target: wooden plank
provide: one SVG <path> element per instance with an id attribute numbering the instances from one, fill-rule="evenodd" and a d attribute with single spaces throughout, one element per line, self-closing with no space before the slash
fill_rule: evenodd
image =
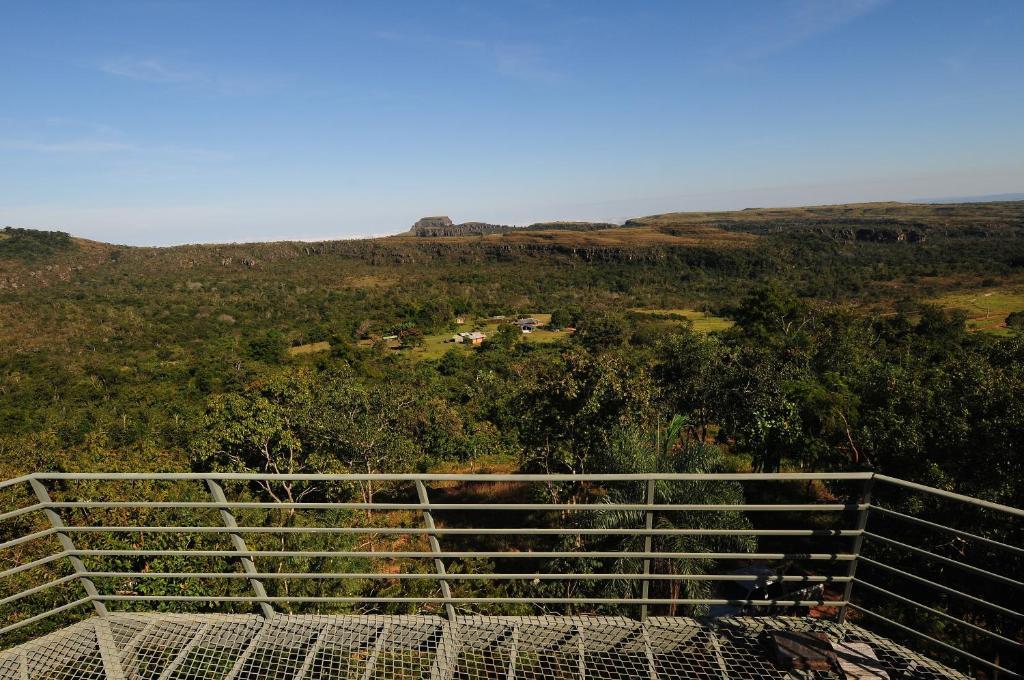
<path id="1" fill-rule="evenodd" d="M 770 646 L 780 667 L 787 669 L 802 670 L 828 670 L 832 668 L 835 659 L 830 640 L 826 634 L 817 632 L 805 632 L 781 630 L 776 630 L 769 633 Z"/>
<path id="2" fill-rule="evenodd" d="M 870 645 L 866 643 L 842 642 L 832 643 L 832 647 L 839 665 L 846 678 L 858 680 L 889 680 L 889 674 L 882 669 L 881 663 Z"/>

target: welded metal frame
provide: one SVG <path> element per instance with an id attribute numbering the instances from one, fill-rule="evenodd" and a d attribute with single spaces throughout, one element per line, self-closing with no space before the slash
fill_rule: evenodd
<path id="1" fill-rule="evenodd" d="M 1014 520 L 1024 518 L 1023 510 L 870 472 L 847 473 L 746 473 L 619 475 L 413 474 L 353 475 L 206 473 L 38 473 L 0 482 L 0 490 L 27 484 L 37 502 L 0 513 L 0 522 L 42 512 L 50 527 L 0 543 L 0 551 L 55 536 L 61 551 L 0 571 L 0 584 L 9 577 L 67 559 L 74 572 L 1 598 L 1 606 L 77 581 L 86 595 L 0 627 L 0 647 L 6 634 L 88 604 L 103 618 L 116 614 L 107 606 L 121 602 L 148 602 L 165 606 L 175 602 L 205 601 L 204 596 L 99 592 L 94 579 L 124 577 L 135 579 L 246 579 L 254 595 L 218 597 L 218 601 L 256 604 L 266 620 L 276 616 L 274 604 L 308 603 L 377 605 L 407 603 L 443 605 L 450 626 L 456 619 L 456 609 L 482 605 L 528 603 L 538 605 L 617 605 L 638 608 L 640 621 L 646 622 L 651 605 L 737 605 L 747 607 L 809 606 L 833 608 L 841 625 L 851 609 L 1010 677 L 1021 677 L 1019 673 L 906 626 L 852 601 L 856 585 L 890 600 L 943 619 L 1010 646 L 1022 646 L 1014 640 L 858 577 L 857 564 L 864 562 L 1009 617 L 1024 621 L 1024 614 L 862 555 L 863 544 L 874 542 L 953 567 L 1008 588 L 1024 590 L 1024 582 L 880 534 L 868 527 L 874 513 L 920 525 L 1020 555 L 1024 548 L 881 507 L 872 498 L 872 488 L 882 484 L 984 508 Z M 653 559 L 704 559 L 744 561 L 800 560 L 845 565 L 845 575 L 781 576 L 782 582 L 835 583 L 844 589 L 840 600 L 736 600 L 713 598 L 651 598 L 649 584 L 664 580 L 755 581 L 759 577 L 730 574 L 652 574 Z M 858 502 L 773 504 L 657 504 L 654 491 L 658 483 L 710 480 L 733 481 L 849 481 L 863 484 Z M 643 482 L 644 502 L 630 503 L 431 503 L 427 484 L 442 482 L 501 482 L 586 483 Z M 419 502 L 271 502 L 230 500 L 223 491 L 223 482 L 272 483 L 285 481 L 346 482 L 363 481 L 412 483 Z M 436 525 L 433 512 L 449 510 L 473 512 L 520 511 L 602 512 L 624 510 L 641 512 L 645 523 L 635 528 L 595 529 L 568 527 L 479 529 Z M 655 513 L 673 511 L 831 513 L 856 512 L 854 527 L 838 529 L 655 529 Z M 783 552 L 667 552 L 654 550 L 653 537 L 666 535 L 831 537 L 851 540 L 848 552 L 789 553 Z M 398 510 L 421 513 L 423 527 L 357 527 L 335 526 L 295 527 L 239 526 L 232 510 L 285 508 L 308 511 L 346 509 L 375 512 Z M 529 552 L 442 549 L 440 536 L 483 536 L 491 534 L 528 535 L 615 535 L 643 537 L 643 551 L 558 550 Z M 490 581 L 601 580 L 640 581 L 641 597 L 453 597 L 451 582 Z M 52 500 L 47 485 L 57 482 L 117 482 L 130 481 L 205 482 L 211 501 L 81 500 Z M 446 560 L 469 558 L 631 558 L 643 561 L 642 573 L 447 573 Z M 300 550 L 252 550 L 244 537 L 256 534 L 397 534 L 425 537 L 430 550 L 360 551 Z M 437 583 L 442 596 L 379 596 L 371 597 L 267 595 L 264 580 L 299 580 L 354 579 L 425 580 Z M 222 526 L 77 526 L 64 521 L 62 510 L 186 508 L 217 510 Z M 389 573 L 257 571 L 257 560 L 296 557 L 341 557 L 432 559 L 434 572 Z M 230 539 L 233 550 L 82 549 L 73 540 L 78 534 L 143 532 L 224 535 Z M 88 568 L 87 559 L 125 556 L 223 557 L 239 561 L 242 572 L 134 572 Z M 327 634 L 322 632 L 309 642 L 314 654 Z M 119 673 L 117 666 L 104 657 L 108 675 Z M 508 677 L 515 677 L 515 655 L 509 663 Z M 511 625 L 513 638 L 520 629 Z"/>
<path id="2" fill-rule="evenodd" d="M 711 624 L 687 617 L 649 617 L 647 622 L 613 617 L 514 617 L 458 616 L 453 620 L 436 616 L 331 615 L 293 616 L 277 614 L 268 619 L 257 615 L 180 615 L 111 612 L 0 653 L 0 680 L 62 677 L 164 680 L 238 680 L 254 677 L 308 678 L 403 678 L 503 677 L 509 680 L 575 678 L 579 680 L 664 680 L 670 678 L 722 680 L 734 677 L 795 680 L 809 676 L 778 670 L 765 655 L 758 639 L 768 630 L 812 631 L 826 634 L 832 641 L 866 641 L 886 656 L 889 670 L 914 671 L 913 677 L 967 679 L 965 675 L 854 624 L 842 625 L 815 619 L 734 617 Z M 815 673 L 821 679 L 843 677 L 833 673 Z M 65 651 L 64 655 L 46 653 L 50 650 Z M 349 659 L 337 664 L 339 653 Z"/>

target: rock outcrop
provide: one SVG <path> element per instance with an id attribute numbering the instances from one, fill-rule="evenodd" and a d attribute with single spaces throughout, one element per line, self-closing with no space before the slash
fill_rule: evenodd
<path id="1" fill-rule="evenodd" d="M 434 236 L 433 230 L 444 229 L 449 228 L 455 225 L 451 217 L 444 215 L 438 215 L 433 217 L 421 217 L 413 226 L 410 230 L 418 236 Z"/>
<path id="2" fill-rule="evenodd" d="M 552 222 L 546 222 L 534 223 L 524 228 L 524 230 L 537 231 L 557 231 L 561 230 L 570 231 L 593 231 L 618 228 L 618 224 L 612 223 L 577 221 L 556 221 Z"/>
<path id="3" fill-rule="evenodd" d="M 609 223 L 599 223 L 579 221 L 566 221 L 535 223 L 525 227 L 519 227 L 472 221 L 456 224 L 447 216 L 423 217 L 415 223 L 409 231 L 414 235 L 424 237 L 480 236 L 494 234 L 501 234 L 519 231 L 591 231 L 615 228 L 620 225 Z"/>
<path id="4" fill-rule="evenodd" d="M 410 230 L 413 235 L 424 237 L 442 237 L 482 235 L 503 233 L 510 231 L 513 227 L 477 222 L 468 222 L 455 225 L 450 218 L 446 216 L 423 217 L 416 222 Z"/>

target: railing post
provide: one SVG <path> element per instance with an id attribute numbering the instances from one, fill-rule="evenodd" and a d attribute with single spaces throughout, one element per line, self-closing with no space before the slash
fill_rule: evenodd
<path id="1" fill-rule="evenodd" d="M 852 595 L 853 581 L 857 568 L 864 538 L 864 533 L 868 519 L 874 481 L 874 473 L 864 481 L 859 502 L 868 506 L 858 511 L 857 522 L 855 528 L 860 532 L 854 538 L 851 551 L 853 558 L 848 564 L 846 576 L 850 579 L 845 583 L 843 601 L 848 603 Z M 838 624 L 845 624 L 848 612 L 848 604 L 844 604 L 840 608 L 838 619 Z"/>
<path id="2" fill-rule="evenodd" d="M 442 579 L 440 583 L 443 597 L 446 601 L 445 605 L 448 617 L 453 626 L 455 625 L 455 610 L 450 601 L 451 597 L 450 585 L 447 580 Z M 426 487 L 422 480 L 417 479 L 415 482 L 419 501 L 423 506 L 429 506 L 429 499 Z M 430 507 L 424 507 L 422 512 L 425 525 L 430 532 L 434 532 L 435 526 Z M 440 553 L 441 549 L 436 533 L 428 533 L 428 541 L 431 551 L 436 554 Z M 446 575 L 446 569 L 441 557 L 434 557 L 434 563 L 438 574 L 442 576 Z"/>
<path id="3" fill-rule="evenodd" d="M 653 546 L 653 537 L 650 532 L 653 530 L 654 518 L 654 512 L 652 508 L 648 508 L 645 512 L 645 528 L 647 531 L 644 542 L 644 553 L 651 553 Z M 649 596 L 649 591 L 650 581 L 646 579 L 642 581 L 642 599 L 644 603 L 641 607 L 641 621 L 646 621 L 648 614 L 648 606 L 646 603 Z M 655 501 L 655 479 L 648 479 L 646 485 L 646 502 L 648 506 L 652 506 Z M 651 565 L 651 561 L 650 557 L 645 557 L 643 565 L 643 574 L 646 576 L 650 574 Z"/>
<path id="4" fill-rule="evenodd" d="M 241 534 L 237 532 L 231 532 L 230 536 L 234 549 L 240 553 L 240 559 L 244 572 L 249 576 L 248 581 L 252 587 L 257 597 L 264 617 L 270 617 L 274 615 L 274 609 L 266 599 L 267 594 L 263 584 L 258 578 L 258 571 L 249 554 L 247 546 Z M 217 504 L 224 504 L 219 510 L 222 521 L 226 527 L 233 529 L 238 527 L 237 523 L 227 504 L 227 499 L 221 486 L 213 478 L 207 478 L 206 482 L 212 498 Z"/>
<path id="5" fill-rule="evenodd" d="M 84 575 L 88 571 L 81 559 L 76 555 L 70 555 L 69 559 L 86 593 L 90 598 L 97 613 L 102 616 L 108 615 L 107 609 L 103 602 L 99 600 L 99 593 L 92 580 Z M 45 507 L 44 511 L 53 528 L 57 531 L 56 536 L 61 546 L 64 551 L 75 551 L 76 548 L 68 533 L 61 531 L 66 527 L 59 514 L 50 507 Z M 48 506 L 52 500 L 46 488 L 40 481 L 33 477 L 28 480 L 39 502 Z"/>

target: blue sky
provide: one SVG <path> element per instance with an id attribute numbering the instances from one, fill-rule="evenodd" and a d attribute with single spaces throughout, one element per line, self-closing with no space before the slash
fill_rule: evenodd
<path id="1" fill-rule="evenodd" d="M 383 3 L 131 0 L 2 3 L 0 18 L 0 225 L 63 229 L 90 238 L 133 244 L 353 237 L 399 232 L 423 215 L 520 224 L 546 219 L 621 219 L 654 212 L 1024 192 L 1024 3 L 869 0 L 738 2 L 389 2 Z"/>

